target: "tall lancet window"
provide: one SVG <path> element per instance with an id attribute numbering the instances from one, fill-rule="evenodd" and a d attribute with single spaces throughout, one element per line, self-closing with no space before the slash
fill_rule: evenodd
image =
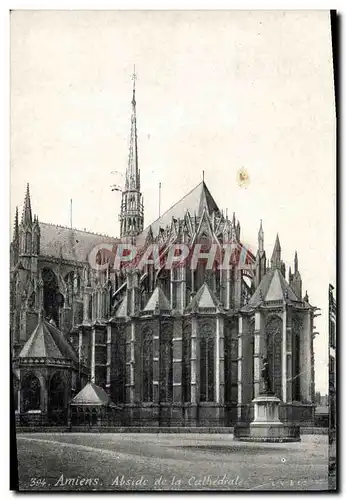
<path id="1" fill-rule="evenodd" d="M 32 240 L 31 237 L 31 233 L 29 232 L 26 233 L 25 242 L 25 253 L 31 253 L 32 251 L 31 244 Z"/>
<path id="2" fill-rule="evenodd" d="M 143 331 L 142 338 L 142 368 L 143 390 L 143 402 L 151 402 L 153 399 L 153 333 L 151 329 L 148 328 Z"/>
<path id="3" fill-rule="evenodd" d="M 292 324 L 292 371 L 292 399 L 295 401 L 300 401 L 301 397 L 300 390 L 300 373 L 301 369 L 300 364 L 300 338 L 302 327 L 301 318 L 294 318 Z"/>
<path id="4" fill-rule="evenodd" d="M 186 325 L 183 330 L 182 349 L 182 392 L 183 402 L 191 402 L 191 325 Z"/>
<path id="5" fill-rule="evenodd" d="M 163 325 L 161 332 L 160 339 L 160 401 L 164 401 L 168 402 L 172 401 L 173 379 L 173 357 L 172 334 L 172 327 L 169 323 L 168 325 Z"/>
<path id="6" fill-rule="evenodd" d="M 203 402 L 214 401 L 214 390 L 215 382 L 214 380 L 215 374 L 214 359 L 215 361 L 214 350 L 215 343 L 214 338 L 214 332 L 209 324 L 204 324 L 199 331 L 200 363 L 200 401 Z"/>
<path id="7" fill-rule="evenodd" d="M 279 317 L 272 317 L 266 324 L 267 355 L 268 358 L 269 370 L 271 378 L 272 389 L 278 398 L 282 398 L 282 326 L 283 328 L 282 321 Z"/>

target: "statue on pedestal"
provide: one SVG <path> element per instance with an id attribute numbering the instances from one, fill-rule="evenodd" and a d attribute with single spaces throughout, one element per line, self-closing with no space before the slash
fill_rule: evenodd
<path id="1" fill-rule="evenodd" d="M 261 392 L 265 393 L 266 394 L 273 394 L 271 384 L 268 361 L 266 357 L 263 358 L 261 374 L 262 380 L 262 386 L 263 388 Z"/>

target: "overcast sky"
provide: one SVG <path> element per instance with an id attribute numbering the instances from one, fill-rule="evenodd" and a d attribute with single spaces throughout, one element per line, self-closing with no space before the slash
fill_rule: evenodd
<path id="1" fill-rule="evenodd" d="M 307 289 L 311 303 L 322 308 L 322 316 L 316 320 L 316 329 L 320 334 L 315 341 L 316 389 L 326 393 L 328 386 L 328 284 L 335 281 L 335 116 L 331 41 L 329 13 L 321 11 L 283 12 L 233 12 L 37 11 L 12 11 L 11 22 L 11 215 L 13 220 L 15 205 L 22 207 L 26 183 L 30 182 L 33 210 L 41 221 L 69 225 L 69 199 L 73 198 L 73 226 L 118 236 L 120 193 L 111 192 L 110 184 L 122 182 L 127 162 L 132 90 L 131 74 L 135 62 L 137 74 L 137 113 L 139 158 L 146 225 L 158 217 L 158 183 L 162 183 L 162 213 L 201 181 L 204 169 L 206 183 L 220 208 L 235 212 L 240 221 L 243 242 L 256 247 L 259 224 L 263 219 L 266 253 L 270 259 L 277 231 L 280 238 L 283 258 L 289 267 L 297 249 L 304 294 Z M 243 167 L 251 179 L 245 188 L 237 184 L 237 172 Z"/>

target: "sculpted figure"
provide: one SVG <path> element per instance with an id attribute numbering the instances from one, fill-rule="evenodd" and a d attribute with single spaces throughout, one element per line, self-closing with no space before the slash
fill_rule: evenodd
<path id="1" fill-rule="evenodd" d="M 265 394 L 266 393 L 271 393 L 272 391 L 270 377 L 268 360 L 265 356 L 263 359 L 261 374 L 263 382 L 263 386 Z"/>

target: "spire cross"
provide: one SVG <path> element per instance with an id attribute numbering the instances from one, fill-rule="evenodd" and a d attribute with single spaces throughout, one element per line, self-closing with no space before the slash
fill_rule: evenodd
<path id="1" fill-rule="evenodd" d="M 135 91 L 135 81 L 137 80 L 137 76 L 135 68 L 135 64 L 134 66 L 133 73 L 131 75 L 131 79 L 133 82 L 133 91 Z"/>
<path id="2" fill-rule="evenodd" d="M 135 70 L 135 66 L 134 64 L 134 69 L 132 75 L 131 73 L 131 78 L 134 82 L 137 78 L 137 75 Z"/>

